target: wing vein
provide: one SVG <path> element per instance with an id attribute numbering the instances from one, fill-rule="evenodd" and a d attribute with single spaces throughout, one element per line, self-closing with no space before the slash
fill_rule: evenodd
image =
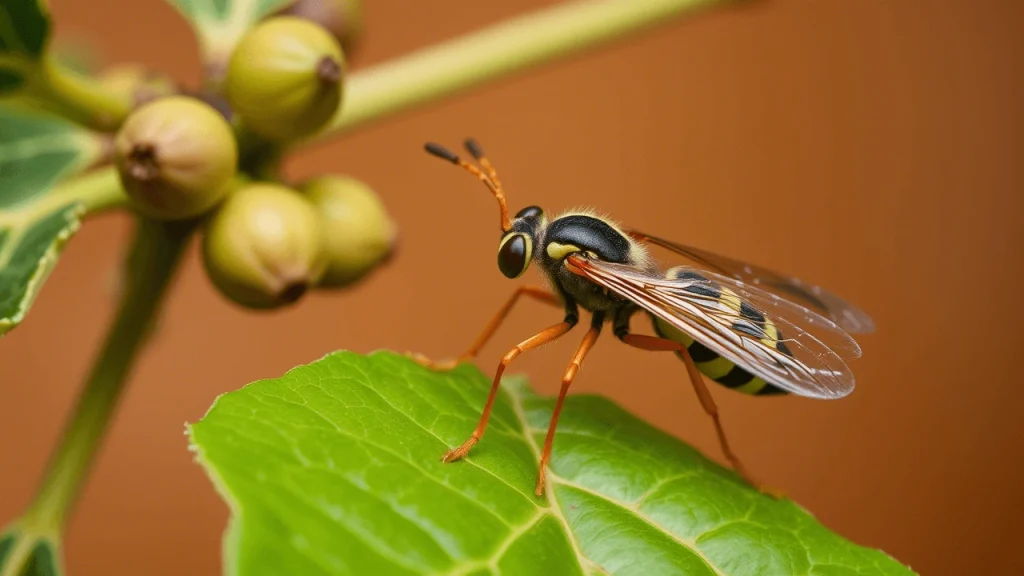
<path id="1" fill-rule="evenodd" d="M 794 394 L 819 398 L 837 398 L 849 394 L 854 389 L 854 379 L 843 358 L 860 356 L 860 350 L 855 341 L 838 324 L 811 310 L 727 277 L 683 267 L 672 268 L 676 277 L 665 277 L 624 265 L 606 262 L 576 254 L 566 259 L 569 270 L 632 301 L 652 315 L 686 334 L 729 361 L 772 384 Z M 827 344 L 813 332 L 831 337 Z M 770 334 L 767 326 L 775 327 Z"/>

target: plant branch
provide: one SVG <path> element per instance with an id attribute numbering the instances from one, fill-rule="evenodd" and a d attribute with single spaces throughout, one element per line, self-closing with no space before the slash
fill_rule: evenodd
<path id="1" fill-rule="evenodd" d="M 72 201 L 79 201 L 84 205 L 87 215 L 127 204 L 128 198 L 121 185 L 115 166 L 105 166 L 58 184 L 47 197 L 51 202 L 63 204 Z"/>
<path id="2" fill-rule="evenodd" d="M 18 524 L 22 530 L 59 541 L 66 518 L 80 491 L 102 437 L 110 421 L 130 371 L 161 305 L 196 222 L 163 222 L 139 218 L 134 243 L 129 257 L 125 290 L 115 320 L 64 433 L 63 439 L 48 468 L 40 490 L 28 511 Z"/>
<path id="3" fill-rule="evenodd" d="M 132 103 L 128 97 L 110 91 L 95 81 L 92 77 L 81 74 L 56 61 L 52 56 L 48 55 L 39 62 L 39 68 L 26 90 L 30 96 L 52 103 L 55 110 L 75 121 L 94 129 L 109 132 L 116 130 L 131 111 Z"/>
<path id="4" fill-rule="evenodd" d="M 695 9 L 724 4 L 733 0 L 575 0 L 512 19 L 352 74 L 347 81 L 344 102 L 329 128 L 310 140 L 317 141 L 406 109 L 560 58 L 566 57 L 614 40 Z"/>

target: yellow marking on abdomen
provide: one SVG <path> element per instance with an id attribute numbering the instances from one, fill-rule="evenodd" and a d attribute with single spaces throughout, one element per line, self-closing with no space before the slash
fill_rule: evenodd
<path id="1" fill-rule="evenodd" d="M 750 382 L 734 388 L 732 389 L 747 394 L 754 395 L 761 391 L 768 383 L 760 377 L 755 376 Z"/>
<path id="2" fill-rule="evenodd" d="M 727 376 L 735 369 L 740 369 L 736 364 L 713 352 L 714 356 L 711 360 L 699 361 L 694 360 L 694 364 L 703 375 L 720 384 L 719 380 Z M 683 344 L 689 350 L 694 343 L 694 339 L 674 326 L 659 318 L 654 317 L 655 330 L 662 337 Z M 749 395 L 757 395 L 769 390 L 777 392 L 776 388 L 772 387 L 763 379 L 751 374 L 752 380 L 737 386 L 729 386 L 730 389 Z M 766 332 L 775 339 L 765 343 L 774 347 L 777 340 L 778 329 L 766 319 Z M 728 299 L 723 296 L 722 300 L 732 307 Z M 739 310 L 739 301 L 738 298 L 735 302 L 735 308 Z"/>

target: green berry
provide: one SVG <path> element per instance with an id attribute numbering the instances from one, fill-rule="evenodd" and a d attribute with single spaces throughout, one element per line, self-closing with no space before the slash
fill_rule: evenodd
<path id="1" fill-rule="evenodd" d="M 329 122 L 341 105 L 345 63 L 339 43 L 323 27 L 304 19 L 292 16 L 276 16 L 259 23 L 244 36 L 232 53 L 226 77 L 226 96 L 234 111 L 250 131 L 269 140 L 288 141 L 313 135 Z"/>
<path id="2" fill-rule="evenodd" d="M 324 226 L 326 270 L 318 285 L 327 288 L 336 288 L 350 285 L 361 279 L 391 255 L 396 242 L 397 230 L 380 199 L 368 185 L 351 177 L 328 175 L 308 181 L 300 188 L 315 206 Z"/>
<path id="3" fill-rule="evenodd" d="M 132 112 L 119 130 L 115 139 L 115 160 L 123 187 L 137 209 L 144 214 L 160 219 L 182 219 L 196 216 L 210 209 L 223 199 L 227 192 L 227 186 L 236 170 L 238 155 L 237 145 L 230 127 L 221 114 L 208 105 L 194 98 L 182 96 L 168 96 L 142 105 Z"/>
<path id="4" fill-rule="evenodd" d="M 324 267 L 324 239 L 322 222 L 313 204 L 299 192 L 279 184 L 260 182 L 241 186 L 233 192 L 206 224 L 202 250 L 204 266 L 210 279 L 223 295 L 242 306 L 255 309 L 272 309 L 295 303 L 321 278 Z"/>
<path id="5" fill-rule="evenodd" d="M 296 16 L 319 24 L 332 34 L 339 43 L 346 58 L 350 60 L 361 39 L 364 26 L 362 0 L 295 0 L 276 14 Z"/>
<path id="6" fill-rule="evenodd" d="M 176 86 L 171 79 L 145 67 L 137 64 L 123 64 L 104 69 L 97 77 L 100 84 L 108 90 L 123 95 L 135 105 L 140 105 L 162 97 L 169 96 L 176 92 Z"/>

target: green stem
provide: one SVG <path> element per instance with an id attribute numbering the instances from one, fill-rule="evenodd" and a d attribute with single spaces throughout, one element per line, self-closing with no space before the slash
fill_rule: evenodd
<path id="1" fill-rule="evenodd" d="M 439 44 L 353 74 L 347 79 L 344 103 L 328 129 L 311 139 L 320 140 L 392 114 L 558 58 L 563 58 L 617 39 L 691 10 L 724 3 L 730 0 L 575 0 L 537 11 Z"/>
<path id="2" fill-rule="evenodd" d="M 64 433 L 63 439 L 48 468 L 40 490 L 28 511 L 18 524 L 24 530 L 58 540 L 69 512 L 80 490 L 101 439 L 109 423 L 132 366 L 148 331 L 156 316 L 194 227 L 194 222 L 161 222 L 140 218 L 128 266 L 125 291 L 116 318 L 80 397 L 73 416 Z"/>
<path id="3" fill-rule="evenodd" d="M 30 95 L 53 103 L 56 108 L 73 120 L 95 129 L 103 131 L 114 131 L 124 120 L 130 112 L 132 103 L 128 97 L 109 91 L 92 78 L 69 69 L 48 56 L 41 61 L 38 71 L 28 89 Z"/>
<path id="4" fill-rule="evenodd" d="M 95 213 L 116 207 L 123 206 L 128 203 L 128 198 L 123 189 L 115 167 L 107 166 L 92 171 L 78 177 L 65 181 L 54 188 L 47 198 L 53 198 L 52 202 L 64 204 L 70 201 L 80 201 L 84 206 L 87 214 Z"/>

